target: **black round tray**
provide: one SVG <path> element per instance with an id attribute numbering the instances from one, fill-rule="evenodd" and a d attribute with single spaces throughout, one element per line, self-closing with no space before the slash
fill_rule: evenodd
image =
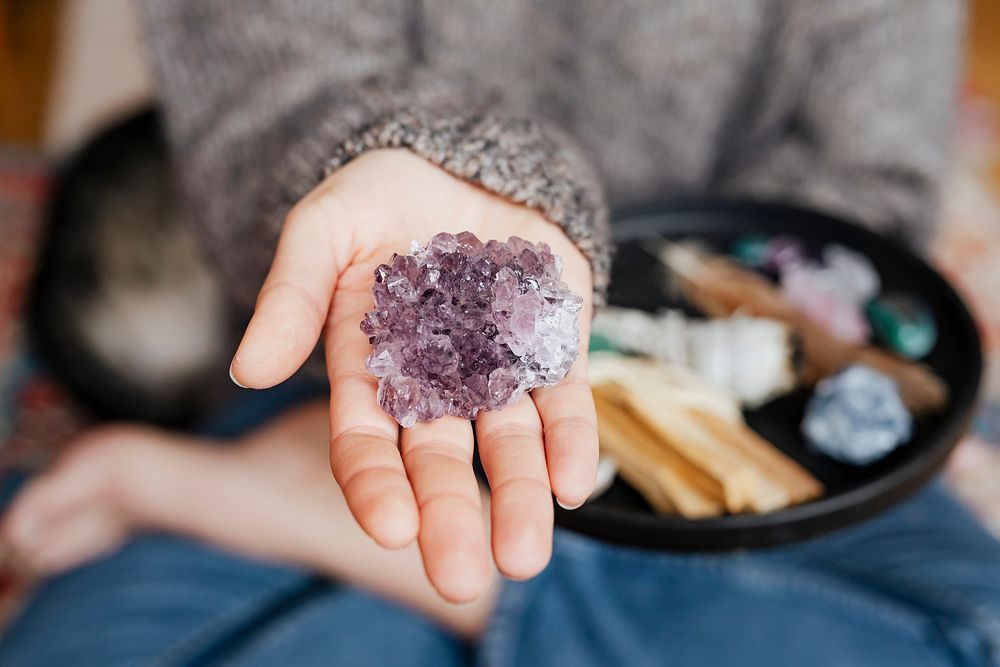
<path id="1" fill-rule="evenodd" d="M 848 466 L 808 451 L 798 428 L 809 392 L 799 391 L 745 414 L 749 425 L 816 476 L 826 486 L 826 494 L 816 501 L 766 514 L 729 515 L 696 521 L 653 513 L 640 496 L 620 479 L 603 495 L 570 512 L 556 506 L 556 523 L 565 528 L 614 543 L 663 550 L 725 550 L 770 546 L 814 537 L 868 518 L 896 504 L 927 483 L 944 462 L 966 428 L 976 400 L 982 368 L 982 354 L 976 326 L 968 310 L 950 285 L 921 259 L 898 244 L 857 225 L 816 212 L 783 205 L 737 202 L 682 203 L 636 211 L 618 217 L 614 229 L 617 248 L 608 302 L 615 305 L 653 310 L 674 304 L 663 288 L 663 268 L 641 243 L 652 238 L 695 239 L 724 251 L 735 239 L 748 233 L 789 234 L 799 237 L 810 251 L 817 252 L 824 244 L 834 242 L 856 250 L 870 258 L 880 271 L 884 289 L 920 294 L 931 305 L 939 330 L 939 341 L 925 362 L 943 377 L 951 392 L 948 407 L 941 413 L 917 420 L 912 440 L 875 465 L 861 468 Z"/>

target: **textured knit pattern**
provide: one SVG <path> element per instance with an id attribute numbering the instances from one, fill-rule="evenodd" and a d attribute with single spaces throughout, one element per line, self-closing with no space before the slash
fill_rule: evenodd
<path id="1" fill-rule="evenodd" d="M 788 200 L 829 210 L 920 242 L 934 220 L 959 64 L 962 5 L 958 0 L 513 0 L 477 3 L 460 0 L 245 0 L 238 4 L 192 0 L 142 0 L 154 67 L 192 213 L 241 305 L 250 306 L 271 258 L 285 212 L 323 177 L 324 169 L 376 145 L 404 145 L 457 175 L 538 209 L 566 230 L 594 262 L 595 284 L 607 283 L 602 184 L 613 206 L 677 196 L 735 195 Z"/>
<path id="2" fill-rule="evenodd" d="M 606 291 L 610 268 L 610 248 L 607 231 L 607 214 L 597 179 L 592 176 L 587 165 L 534 122 L 523 119 L 506 119 L 491 115 L 438 116 L 426 110 L 405 109 L 391 115 L 359 133 L 337 149 L 326 171 L 330 173 L 368 149 L 404 147 L 455 175 L 512 201 L 538 210 L 550 220 L 561 226 L 590 261 L 593 269 L 595 293 L 599 301 Z"/>

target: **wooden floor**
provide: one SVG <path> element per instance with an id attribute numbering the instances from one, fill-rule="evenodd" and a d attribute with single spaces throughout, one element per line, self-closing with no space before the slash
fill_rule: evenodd
<path id="1" fill-rule="evenodd" d="M 967 62 L 968 73 L 967 77 L 968 85 L 973 91 L 991 97 L 997 115 L 1000 119 L 1000 0 L 973 0 L 969 22 L 969 48 Z M 998 155 L 992 170 L 993 183 L 1000 189 L 1000 155 Z"/>
<path id="2" fill-rule="evenodd" d="M 1000 0 L 974 0 L 969 23 L 969 48 L 968 71 L 969 81 L 979 90 L 991 96 L 1000 105 Z"/>
<path id="3" fill-rule="evenodd" d="M 41 140 L 43 129 L 44 107 L 51 81 L 51 71 L 56 46 L 58 18 L 62 0 L 35 0 L 29 3 L 18 0 L 0 0 L 0 141 L 21 144 L 35 145 Z"/>

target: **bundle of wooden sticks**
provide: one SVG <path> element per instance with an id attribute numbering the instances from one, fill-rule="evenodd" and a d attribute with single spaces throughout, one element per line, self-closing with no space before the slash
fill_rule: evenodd
<path id="1" fill-rule="evenodd" d="M 768 512 L 811 500 L 823 494 L 823 486 L 811 474 L 750 429 L 743 421 L 739 406 L 732 396 L 699 380 L 687 371 L 648 359 L 595 354 L 591 361 L 591 379 L 597 408 L 601 444 L 603 451 L 616 459 L 622 478 L 641 493 L 654 510 L 695 519 L 728 513 Z"/>

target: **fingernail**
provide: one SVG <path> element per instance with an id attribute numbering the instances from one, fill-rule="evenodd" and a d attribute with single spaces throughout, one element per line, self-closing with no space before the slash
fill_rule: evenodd
<path id="1" fill-rule="evenodd" d="M 229 372 L 229 376 L 232 382 L 239 387 L 245 389 L 250 389 L 238 381 L 234 374 L 233 368 L 235 364 L 235 360 L 230 364 Z"/>
<path id="2" fill-rule="evenodd" d="M 577 509 L 582 506 L 585 502 L 581 502 L 577 504 L 572 506 L 565 504 L 557 498 L 557 502 L 560 507 L 566 510 L 571 511 Z"/>

